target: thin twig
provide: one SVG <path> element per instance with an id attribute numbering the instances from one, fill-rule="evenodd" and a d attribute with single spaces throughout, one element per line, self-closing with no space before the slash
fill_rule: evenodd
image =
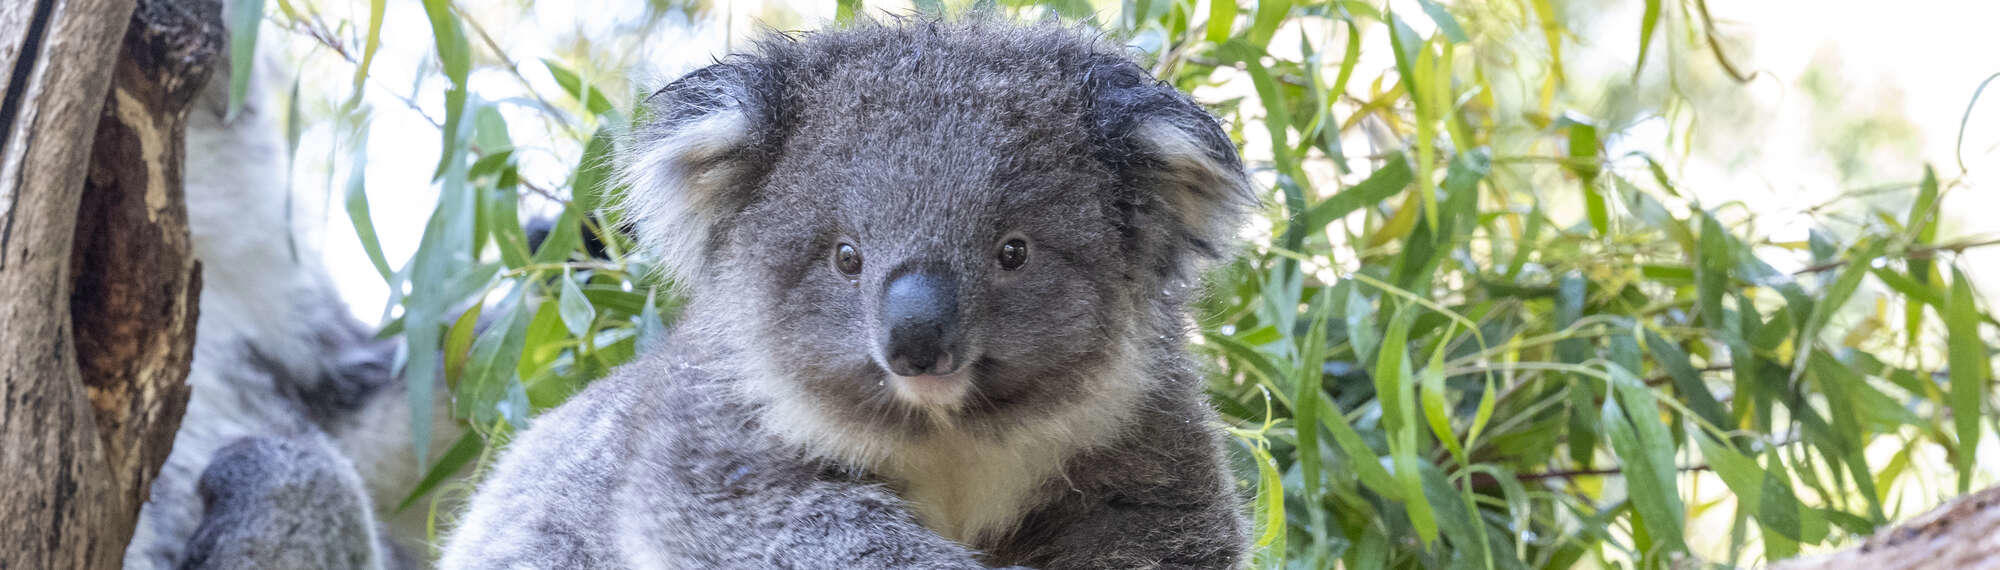
<path id="1" fill-rule="evenodd" d="M 569 123 L 566 116 L 543 98 L 540 94 L 518 69 L 517 65 L 478 22 L 453 2 L 452 8 L 467 25 L 473 29 L 475 33 L 502 64 L 511 75 L 517 79 L 528 93 L 544 111 L 544 115 L 550 117 L 564 128 L 573 139 L 582 140 L 581 134 Z"/>
<path id="2" fill-rule="evenodd" d="M 1728 371 L 1733 369 L 1733 365 L 1729 364 L 1717 364 L 1697 369 L 1698 373 Z M 1655 386 L 1667 383 L 1672 380 L 1672 376 L 1668 375 L 1662 375 L 1645 379 L 1644 383 L 1649 386 Z"/>
<path id="3" fill-rule="evenodd" d="M 546 199 L 559 204 L 567 205 L 569 201 L 558 196 L 551 191 L 529 180 L 524 177 L 519 180 L 521 185 Z"/>
<path id="4" fill-rule="evenodd" d="M 1239 62 L 1227 62 L 1203 56 L 1188 56 L 1185 60 L 1191 63 L 1212 67 L 1228 67 L 1240 70 L 1247 71 L 1247 67 Z M 1307 79 L 1299 76 L 1284 74 L 1274 74 L 1272 77 L 1280 82 L 1300 87 L 1312 87 Z"/>
<path id="5" fill-rule="evenodd" d="M 1757 77 L 1761 72 L 1753 71 L 1747 75 L 1738 70 L 1728 58 L 1720 45 L 1713 20 L 1706 5 L 1706 0 L 1696 0 L 1695 4 L 1704 26 L 1704 36 L 1716 59 L 1725 72 L 1739 83 L 1748 83 Z"/>
<path id="6" fill-rule="evenodd" d="M 1589 476 L 1603 476 L 1622 475 L 1622 468 L 1601 468 L 1599 469 L 1583 469 L 1565 470 L 1537 473 L 1525 473 L 1516 475 L 1516 479 L 1522 481 L 1531 481 L 1556 478 L 1567 479 Z M 1676 468 L 1680 472 L 1708 471 L 1712 469 L 1709 465 L 1703 464 Z"/>
<path id="7" fill-rule="evenodd" d="M 1977 241 L 1935 245 L 1907 250 L 1898 257 L 1905 259 L 1914 259 L 1919 260 L 1932 259 L 1940 252 L 1962 253 L 1966 250 L 1981 247 L 2000 245 L 2000 238 Z M 1840 259 L 1807 267 L 1793 272 L 1793 275 L 1800 275 L 1823 272 L 1839 268 L 1849 264 L 1851 260 L 1845 259 Z"/>

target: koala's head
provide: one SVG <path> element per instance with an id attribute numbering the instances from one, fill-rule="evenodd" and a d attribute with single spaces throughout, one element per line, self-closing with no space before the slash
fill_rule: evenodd
<path id="1" fill-rule="evenodd" d="M 647 118 L 622 151 L 628 214 L 645 242 L 695 301 L 693 317 L 719 327 L 741 357 L 754 361 L 752 383 L 843 420 L 918 432 L 974 422 L 1029 422 L 1140 379 L 1107 373 L 1140 356 L 1136 347 L 1179 336 L 1181 301 L 1204 262 L 1225 253 L 1242 217 L 1257 203 L 1232 144 L 1211 114 L 1104 43 L 1074 28 L 918 21 L 769 39 L 753 50 L 683 76 L 645 101 Z"/>

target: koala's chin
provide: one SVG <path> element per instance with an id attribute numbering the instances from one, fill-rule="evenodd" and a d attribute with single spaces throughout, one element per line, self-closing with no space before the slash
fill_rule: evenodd
<path id="1" fill-rule="evenodd" d="M 897 398 L 910 405 L 927 410 L 937 410 L 945 414 L 955 413 L 962 407 L 971 387 L 972 372 L 968 369 L 961 369 L 951 373 L 940 375 L 927 374 L 914 376 L 902 376 L 891 373 L 888 380 Z"/>

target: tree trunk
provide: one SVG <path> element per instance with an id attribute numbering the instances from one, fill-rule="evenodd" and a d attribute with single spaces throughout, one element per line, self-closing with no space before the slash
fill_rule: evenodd
<path id="1" fill-rule="evenodd" d="M 1960 497 L 1898 526 L 1880 530 L 1858 547 L 1822 556 L 1781 562 L 1772 568 L 1781 570 L 1837 569 L 1896 570 L 1937 569 L 1972 570 L 2000 570 L 2000 486 Z"/>
<path id="2" fill-rule="evenodd" d="M 108 0 L 9 0 L 0 5 L 0 65 L 10 71 L 0 112 L 0 299 L 0 489 L 0 568 L 116 568 L 149 487 L 168 451 L 185 405 L 199 283 L 187 230 L 181 182 L 185 114 L 194 95 L 218 62 L 223 41 L 219 2 L 214 1 Z"/>

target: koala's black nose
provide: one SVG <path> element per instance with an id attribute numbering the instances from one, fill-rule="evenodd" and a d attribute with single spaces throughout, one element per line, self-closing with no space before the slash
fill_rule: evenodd
<path id="1" fill-rule="evenodd" d="M 883 302 L 883 323 L 888 332 L 884 354 L 892 372 L 901 376 L 936 375 L 951 374 L 962 364 L 954 354 L 958 349 L 959 328 L 957 286 L 955 280 L 938 272 L 918 271 L 903 274 L 892 279 L 885 290 Z"/>

